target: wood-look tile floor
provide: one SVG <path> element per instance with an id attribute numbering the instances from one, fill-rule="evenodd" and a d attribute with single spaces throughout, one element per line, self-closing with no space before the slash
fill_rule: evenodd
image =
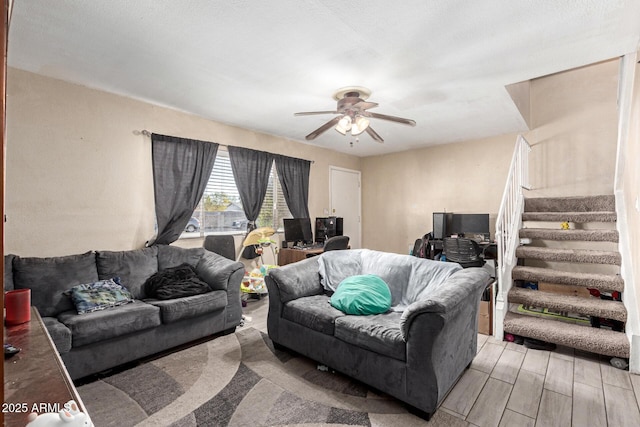
<path id="1" fill-rule="evenodd" d="M 597 427 L 640 426 L 640 376 L 612 367 L 608 358 L 560 346 L 554 351 L 531 350 L 521 345 L 496 340 L 492 337 L 478 334 L 478 354 L 437 410 L 446 412 L 460 419 L 462 425 L 483 427 L 488 426 L 556 426 Z M 268 297 L 258 300 L 250 299 L 243 311 L 247 318 L 246 325 L 267 332 Z"/>

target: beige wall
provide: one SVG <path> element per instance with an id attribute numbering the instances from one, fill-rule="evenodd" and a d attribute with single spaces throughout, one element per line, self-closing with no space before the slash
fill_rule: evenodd
<path id="1" fill-rule="evenodd" d="M 452 144 L 363 159 L 363 247 L 407 254 L 409 245 L 417 238 L 432 229 L 432 211 L 444 211 L 464 213 L 489 213 L 493 223 L 498 211 L 516 138 L 514 134 Z M 612 194 L 615 166 L 617 127 L 616 97 L 617 93 L 618 61 L 614 60 L 533 80 L 530 86 L 532 130 L 524 135 L 533 146 L 530 161 L 531 183 L 535 190 L 527 193 L 528 197 Z"/>
<path id="2" fill-rule="evenodd" d="M 499 137 L 438 146 L 388 155 L 364 158 L 362 171 L 363 179 L 362 191 L 363 207 L 363 247 L 400 253 L 408 253 L 409 247 L 421 235 L 432 230 L 432 212 L 489 213 L 493 224 L 497 214 L 515 141 L 516 135 L 505 135 Z"/>
<path id="3" fill-rule="evenodd" d="M 531 195 L 542 196 L 555 196 L 613 194 L 617 138 L 617 110 L 618 60 L 613 60 L 533 80 L 531 87 L 532 117 L 533 129 L 525 135 L 533 147 L 530 160 L 532 185 L 536 191 Z"/>
<path id="4" fill-rule="evenodd" d="M 317 147 L 218 123 L 195 116 L 14 69 L 9 69 L 7 91 L 7 161 L 5 251 L 25 256 L 50 256 L 77 253 L 89 250 L 123 250 L 142 247 L 154 232 L 154 213 L 150 139 L 142 135 L 135 135 L 133 131 L 146 129 L 152 132 L 246 147 L 313 160 L 310 176 L 310 212 L 312 216 L 322 216 L 324 208 L 329 208 L 329 165 L 360 170 L 360 159 Z"/>

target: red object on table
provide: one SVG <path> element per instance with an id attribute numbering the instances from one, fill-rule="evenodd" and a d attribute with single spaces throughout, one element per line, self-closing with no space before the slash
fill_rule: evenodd
<path id="1" fill-rule="evenodd" d="M 18 290 L 7 291 L 5 294 L 5 300 L 6 314 L 5 321 L 6 325 L 16 325 L 31 321 L 31 289 L 20 289 Z"/>

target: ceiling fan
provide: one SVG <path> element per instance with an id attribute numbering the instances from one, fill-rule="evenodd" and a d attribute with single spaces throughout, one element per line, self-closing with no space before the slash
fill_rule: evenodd
<path id="1" fill-rule="evenodd" d="M 354 137 L 366 131 L 373 139 L 381 143 L 384 142 L 383 138 L 369 126 L 370 118 L 380 119 L 413 126 L 417 125 L 414 120 L 381 114 L 366 111 L 372 108 L 377 107 L 377 103 L 364 101 L 371 95 L 371 91 L 365 88 L 356 86 L 339 89 L 333 96 L 337 103 L 337 107 L 335 111 L 298 112 L 293 115 L 298 116 L 328 114 L 340 114 L 306 136 L 305 140 L 312 140 L 330 128 L 335 126 L 335 130 L 344 135 L 349 131 Z"/>

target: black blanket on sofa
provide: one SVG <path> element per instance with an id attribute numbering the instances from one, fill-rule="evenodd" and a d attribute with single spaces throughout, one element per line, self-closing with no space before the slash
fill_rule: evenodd
<path id="1" fill-rule="evenodd" d="M 208 285 L 198 277 L 193 266 L 185 263 L 176 267 L 170 268 L 157 272 L 147 279 L 144 285 L 144 290 L 147 298 L 154 298 L 162 300 L 177 298 L 201 294 L 211 291 Z"/>

